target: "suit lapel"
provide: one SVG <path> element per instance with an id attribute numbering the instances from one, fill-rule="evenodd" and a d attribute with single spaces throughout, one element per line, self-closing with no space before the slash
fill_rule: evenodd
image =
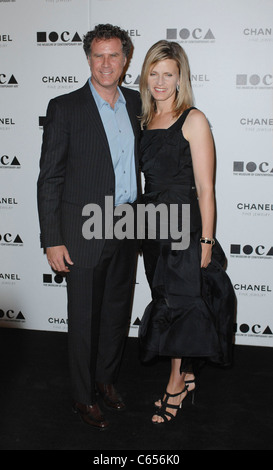
<path id="1" fill-rule="evenodd" d="M 126 106 L 127 110 L 131 123 L 135 138 L 135 143 L 134 148 L 135 152 L 135 161 L 136 175 L 138 179 L 139 163 L 139 144 L 140 128 L 140 124 L 138 120 L 137 113 L 137 111 L 131 100 L 129 95 L 126 92 L 126 88 L 124 94 L 126 101 Z M 122 92 L 124 92 L 124 88 L 122 88 Z"/>
<path id="2" fill-rule="evenodd" d="M 112 162 L 110 151 L 107 138 L 101 118 L 95 102 L 90 89 L 88 81 L 83 87 L 84 99 L 84 105 L 89 117 L 91 126 L 96 129 L 98 133 L 102 143 L 107 151 Z"/>
<path id="3" fill-rule="evenodd" d="M 126 98 L 126 107 L 131 123 L 134 134 L 137 139 L 137 137 L 139 133 L 138 127 L 139 127 L 138 121 L 137 123 L 136 111 L 132 105 L 130 98 L 129 99 L 127 95 Z"/>
<path id="4" fill-rule="evenodd" d="M 90 121 L 90 125 L 95 128 L 101 141 L 104 146 L 108 156 L 110 160 L 109 161 L 113 167 L 112 159 L 107 137 L 104 128 L 101 118 L 94 99 L 92 94 L 90 88 L 88 81 L 83 87 L 83 95 L 84 105 Z M 126 107 L 131 123 L 135 138 L 135 158 L 136 174 L 138 174 L 138 169 L 139 165 L 138 161 L 139 157 L 138 136 L 139 138 L 139 123 L 136 115 L 136 111 L 133 106 L 130 97 L 126 92 L 125 100 L 126 98 Z"/>

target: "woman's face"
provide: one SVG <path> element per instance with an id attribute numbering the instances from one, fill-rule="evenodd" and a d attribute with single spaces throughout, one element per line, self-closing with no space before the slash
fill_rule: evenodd
<path id="1" fill-rule="evenodd" d="M 177 85 L 179 84 L 179 70 L 176 61 L 172 59 L 166 59 L 155 63 L 157 64 L 152 65 L 148 77 L 148 87 L 152 95 L 156 101 L 168 101 L 173 102 L 175 98 L 176 94 Z"/>

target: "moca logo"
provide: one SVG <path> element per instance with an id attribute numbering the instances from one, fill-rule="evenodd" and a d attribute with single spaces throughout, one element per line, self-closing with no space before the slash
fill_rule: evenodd
<path id="1" fill-rule="evenodd" d="M 253 335 L 266 336 L 271 336 L 273 335 L 272 330 L 269 326 L 262 326 L 258 324 L 252 325 L 252 326 L 245 323 L 240 325 L 235 324 L 235 332 L 237 335 L 240 334 L 244 334 L 249 335 L 249 334 Z"/>
<path id="2" fill-rule="evenodd" d="M 82 42 L 82 40 L 77 32 L 71 34 L 70 32 L 66 31 L 59 33 L 53 31 L 49 33 L 44 31 L 42 32 L 37 32 L 37 45 L 80 45 Z"/>
<path id="3" fill-rule="evenodd" d="M 10 233 L 6 233 L 4 234 L 0 234 L 0 245 L 6 245 L 19 246 L 23 245 L 23 242 L 21 238 L 18 234 L 15 236 Z"/>
<path id="4" fill-rule="evenodd" d="M 254 88 L 272 88 L 273 86 L 273 78 L 272 74 L 267 74 L 263 75 L 255 74 L 250 75 L 246 74 L 237 74 L 236 77 L 236 84 L 237 88 L 245 88 L 249 89 Z"/>
<path id="5" fill-rule="evenodd" d="M 126 73 L 123 79 L 123 84 L 126 86 L 134 87 L 138 88 L 139 87 L 140 79 L 140 75 L 134 76 L 128 73 Z"/>
<path id="6" fill-rule="evenodd" d="M 11 76 L 7 75 L 4 73 L 0 73 L 0 87 L 4 88 L 9 87 L 18 87 L 18 83 L 14 75 L 12 74 Z"/>
<path id="7" fill-rule="evenodd" d="M 230 254 L 233 256 L 240 257 L 238 256 L 247 257 L 263 258 L 272 257 L 273 255 L 273 247 L 267 248 L 263 245 L 252 246 L 250 245 L 245 245 L 243 246 L 239 244 L 231 244 L 230 247 Z"/>
<path id="8" fill-rule="evenodd" d="M 180 30 L 175 28 L 171 28 L 167 29 L 166 34 L 166 39 L 169 40 L 174 40 L 181 39 L 182 41 L 189 42 L 214 42 L 215 38 L 211 30 L 212 29 L 204 30 L 198 27 L 191 30 L 187 29 L 188 28 L 183 28 Z"/>
<path id="9" fill-rule="evenodd" d="M 272 176 L 273 174 L 273 165 L 267 162 L 256 163 L 251 161 L 246 163 L 247 162 L 241 161 L 234 161 L 233 164 L 233 173 L 238 174 L 242 174 L 250 176 L 251 175 L 257 175 Z"/>
<path id="10" fill-rule="evenodd" d="M 16 168 L 20 167 L 20 163 L 17 158 L 16 156 L 12 157 L 11 157 L 7 155 L 3 155 L 1 156 L 0 157 L 0 169 L 1 167 L 3 168 L 7 167 L 12 168 Z"/>
<path id="11" fill-rule="evenodd" d="M 43 284 L 47 286 L 54 286 L 52 287 L 59 286 L 63 285 L 62 286 L 66 287 L 65 277 L 63 275 L 59 274 L 51 275 L 53 274 L 43 274 Z"/>
<path id="12" fill-rule="evenodd" d="M 25 321 L 25 318 L 22 312 L 20 310 L 17 314 L 14 310 L 10 309 L 6 310 L 0 309 L 0 320 L 17 321 Z"/>

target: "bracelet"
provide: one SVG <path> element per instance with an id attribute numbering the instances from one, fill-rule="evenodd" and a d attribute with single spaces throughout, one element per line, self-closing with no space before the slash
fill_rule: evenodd
<path id="1" fill-rule="evenodd" d="M 200 240 L 201 243 L 208 244 L 213 245 L 211 246 L 215 245 L 215 239 L 212 238 L 212 239 L 204 237 L 201 237 Z"/>

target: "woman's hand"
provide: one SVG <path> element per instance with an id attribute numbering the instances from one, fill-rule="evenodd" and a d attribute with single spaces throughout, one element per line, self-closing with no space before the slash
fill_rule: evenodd
<path id="1" fill-rule="evenodd" d="M 201 254 L 201 268 L 205 268 L 210 264 L 212 255 L 212 245 L 202 243 L 201 246 L 202 249 Z"/>

